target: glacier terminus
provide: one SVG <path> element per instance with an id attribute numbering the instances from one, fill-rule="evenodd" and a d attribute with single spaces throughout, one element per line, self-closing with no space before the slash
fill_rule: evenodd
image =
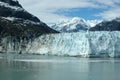
<path id="1" fill-rule="evenodd" d="M 28 40 L 26 39 L 22 40 L 22 39 L 18 41 L 12 40 L 11 37 L 2 38 L 0 48 L 0 52 L 4 52 L 5 51 L 9 53 L 12 52 L 26 54 L 24 53 L 33 54 L 51 55 L 64 56 L 71 56 L 88 57 L 120 57 L 120 35 L 119 31 L 111 31 L 113 32 L 105 31 L 97 31 L 93 32 L 91 31 L 87 31 L 87 32 L 69 33 L 50 34 L 46 35 L 42 35 L 39 37 L 33 40 Z"/>

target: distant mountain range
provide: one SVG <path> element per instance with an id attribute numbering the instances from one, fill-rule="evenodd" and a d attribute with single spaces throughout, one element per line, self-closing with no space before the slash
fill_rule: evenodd
<path id="1" fill-rule="evenodd" d="M 104 21 L 98 24 L 94 27 L 90 28 L 90 31 L 120 31 L 120 17 L 117 18 L 110 21 Z"/>
<path id="2" fill-rule="evenodd" d="M 103 21 L 101 20 L 86 20 L 81 18 L 75 17 L 73 19 L 69 20 L 64 20 L 56 24 L 55 24 L 52 26 L 50 27 L 58 31 L 63 32 L 75 32 L 86 31 L 90 29 L 90 28 L 95 26 L 97 24 Z"/>
<path id="3" fill-rule="evenodd" d="M 0 37 L 12 36 L 19 37 L 29 37 L 27 38 L 35 37 L 39 36 L 43 34 L 55 33 L 64 32 L 75 32 L 88 31 L 86 30 L 93 31 L 120 31 L 120 18 L 116 18 L 116 19 L 110 21 L 94 20 L 86 20 L 81 18 L 75 17 L 73 19 L 69 20 L 64 20 L 51 26 L 51 28 L 45 24 L 45 23 L 41 21 L 35 16 L 26 11 L 19 3 L 17 0 L 0 0 Z"/>
<path id="4" fill-rule="evenodd" d="M 109 21 L 95 20 L 87 20 L 80 18 L 76 17 L 70 20 L 64 20 L 56 24 L 55 24 L 52 26 L 50 27 L 60 32 L 75 32 L 88 31 L 86 30 L 93 31 L 120 31 L 120 17 L 117 18 Z"/>
<path id="5" fill-rule="evenodd" d="M 35 37 L 39 36 L 43 34 L 55 33 L 59 33 L 58 32 L 52 29 L 51 28 L 41 21 L 36 17 L 28 12 L 21 6 L 17 0 L 0 0 L 0 37 L 10 36 L 25 37 Z"/>

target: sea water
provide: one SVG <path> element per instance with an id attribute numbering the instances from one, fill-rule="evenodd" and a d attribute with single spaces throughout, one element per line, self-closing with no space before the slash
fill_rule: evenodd
<path id="1" fill-rule="evenodd" d="M 12 54 L 8 54 L 4 55 L 0 55 L 0 80 L 120 80 L 120 61 L 119 59 L 107 58 L 88 58 L 70 57 L 64 57 L 50 56 L 34 55 L 30 55 L 26 54 L 24 55 Z"/>

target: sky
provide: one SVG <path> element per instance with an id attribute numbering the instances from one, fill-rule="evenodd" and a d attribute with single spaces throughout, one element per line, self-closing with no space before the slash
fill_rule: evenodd
<path id="1" fill-rule="evenodd" d="M 96 19 L 105 20 L 109 20 L 113 19 L 117 17 L 120 17 L 120 0 L 18 0 L 23 7 L 29 12 L 36 16 L 42 21 L 48 24 L 56 23 L 62 20 L 68 20 L 74 17 L 78 17 L 83 18 L 87 20 L 92 20 Z"/>

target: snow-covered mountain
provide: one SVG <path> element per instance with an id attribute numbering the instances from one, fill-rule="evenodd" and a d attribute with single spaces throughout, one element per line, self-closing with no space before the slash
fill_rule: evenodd
<path id="1" fill-rule="evenodd" d="M 17 36 L 22 37 L 29 37 L 38 36 L 42 34 L 50 33 L 54 33 L 58 32 L 54 30 L 49 27 L 43 22 L 41 21 L 35 16 L 26 11 L 17 0 L 0 0 L 0 37 L 12 36 L 19 37 Z"/>
<path id="2" fill-rule="evenodd" d="M 104 21 L 98 24 L 94 27 L 90 28 L 90 31 L 120 31 L 120 17 L 117 18 L 109 21 Z"/>
<path id="3" fill-rule="evenodd" d="M 65 20 L 61 21 L 58 23 L 50 27 L 58 31 L 63 32 L 75 32 L 86 31 L 90 28 L 95 26 L 97 24 L 101 22 L 101 20 L 87 20 L 77 17 L 75 17 L 70 20 Z"/>

